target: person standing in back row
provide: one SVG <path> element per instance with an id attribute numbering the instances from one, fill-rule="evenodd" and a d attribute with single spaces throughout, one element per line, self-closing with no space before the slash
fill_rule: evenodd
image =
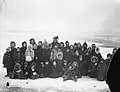
<path id="1" fill-rule="evenodd" d="M 7 75 L 4 76 L 6 77 L 10 76 L 9 75 L 12 71 L 12 66 L 11 62 L 12 64 L 11 52 L 11 48 L 9 46 L 6 50 L 6 51 L 3 57 L 3 67 L 7 69 Z"/>

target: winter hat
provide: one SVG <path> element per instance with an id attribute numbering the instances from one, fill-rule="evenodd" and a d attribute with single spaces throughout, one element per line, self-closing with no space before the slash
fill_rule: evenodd
<path id="1" fill-rule="evenodd" d="M 58 38 L 60 37 L 57 36 L 53 37 L 53 39 L 60 39 Z"/>

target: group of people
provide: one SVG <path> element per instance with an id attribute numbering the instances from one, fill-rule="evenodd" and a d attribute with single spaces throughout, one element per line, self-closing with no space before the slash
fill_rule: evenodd
<path id="1" fill-rule="evenodd" d="M 22 42 L 22 46 L 20 47 L 16 47 L 16 43 L 13 41 L 10 42 L 10 46 L 7 48 L 5 53 L 3 57 L 3 67 L 7 69 L 7 75 L 4 77 L 8 77 L 7 76 L 12 79 L 26 79 L 30 78 L 31 79 L 44 78 L 48 77 L 53 78 L 63 77 L 63 81 L 70 80 L 78 81 L 77 80 L 77 79 L 82 77 L 83 76 L 90 76 L 88 77 L 99 79 L 97 80 L 102 81 L 106 80 L 106 77 L 107 71 L 113 55 L 117 49 L 115 49 L 113 50 L 113 54 L 108 53 L 107 55 L 107 59 L 103 59 L 98 47 L 94 44 L 93 44 L 90 46 L 88 46 L 87 42 L 85 42 L 82 44 L 79 42 L 72 45 L 67 40 L 64 44 L 64 42 L 59 42 L 59 37 L 57 36 L 55 36 L 52 43 L 48 43 L 47 41 L 41 42 L 43 41 L 39 41 L 37 44 L 34 38 L 31 38 L 29 43 L 28 45 L 26 41 Z"/>

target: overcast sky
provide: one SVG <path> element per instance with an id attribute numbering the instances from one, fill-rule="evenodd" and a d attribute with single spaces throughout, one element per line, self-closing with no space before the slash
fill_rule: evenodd
<path id="1" fill-rule="evenodd" d="M 17 35 L 29 34 L 29 36 L 42 35 L 42 37 L 46 37 L 50 38 L 55 35 L 59 35 L 62 39 L 68 38 L 69 39 L 78 39 L 83 36 L 87 37 L 88 35 L 91 36 L 97 33 L 112 33 L 116 30 L 117 33 L 120 23 L 118 18 L 120 14 L 119 5 L 119 1 L 117 0 L 0 0 L 5 2 L 2 3 L 1 11 L 2 19 L 2 35 L 6 34 L 9 35 L 13 33 Z M 117 14 L 118 16 L 114 15 Z M 112 23 L 107 23 L 110 22 Z M 108 27 L 111 26 L 113 27 Z M 117 25 L 117 30 L 116 28 Z"/>

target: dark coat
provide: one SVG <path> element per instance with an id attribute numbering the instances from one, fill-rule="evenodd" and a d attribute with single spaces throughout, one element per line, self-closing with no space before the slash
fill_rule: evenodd
<path id="1" fill-rule="evenodd" d="M 97 74 L 97 65 L 94 63 L 90 63 L 88 70 L 88 76 L 92 78 L 95 78 Z"/>
<path id="2" fill-rule="evenodd" d="M 43 61 L 49 60 L 50 56 L 50 50 L 46 49 L 42 49 L 40 58 L 42 62 Z"/>
<path id="3" fill-rule="evenodd" d="M 12 64 L 13 68 L 14 67 L 15 61 L 15 56 L 14 56 L 17 50 L 16 48 L 13 48 L 11 52 Z"/>
<path id="4" fill-rule="evenodd" d="M 119 86 L 118 86 L 120 82 L 120 48 L 116 52 L 114 55 L 111 61 L 111 63 L 109 67 L 108 72 L 107 72 L 107 80 L 106 80 L 106 83 L 109 85 L 110 89 L 113 89 L 114 91 L 115 92 L 115 90 L 119 90 Z M 113 92 L 111 91 L 111 92 Z M 117 91 L 116 92 L 117 92 Z"/>
<path id="5" fill-rule="evenodd" d="M 107 64 L 105 62 L 104 60 L 104 62 L 100 62 L 97 67 L 98 71 L 97 72 L 97 79 L 101 81 L 104 81 L 106 78 L 107 68 Z"/>
<path id="6" fill-rule="evenodd" d="M 11 67 L 12 67 L 12 57 L 11 59 L 12 55 L 11 57 L 11 52 L 6 52 L 3 57 L 3 63 L 4 67 L 8 68 Z"/>
<path id="7" fill-rule="evenodd" d="M 93 51 L 93 52 L 90 53 L 90 57 L 94 56 L 98 58 L 98 63 L 101 61 L 102 57 L 101 53 L 98 53 L 97 55 L 97 53 Z"/>
<path id="8" fill-rule="evenodd" d="M 63 56 L 64 54 L 63 59 L 68 61 L 66 62 L 68 63 L 73 62 L 73 54 L 70 50 L 70 52 L 66 52 L 66 51 L 65 49 Z"/>
<path id="9" fill-rule="evenodd" d="M 88 70 L 90 63 L 90 57 L 89 53 L 85 53 L 82 55 L 83 59 L 81 65 L 80 63 L 81 67 L 81 74 L 83 75 L 87 75 Z"/>
<path id="10" fill-rule="evenodd" d="M 20 50 L 24 55 L 27 49 L 27 47 L 21 47 Z"/>
<path id="11" fill-rule="evenodd" d="M 77 73 L 78 67 L 77 66 L 71 69 L 72 70 L 68 69 L 73 65 L 71 64 L 70 64 L 66 67 L 63 77 L 63 81 L 70 80 L 78 81 L 77 80 Z"/>
<path id="12" fill-rule="evenodd" d="M 19 63 L 23 66 L 23 64 L 25 60 L 25 55 L 21 52 L 14 52 L 13 57 L 14 55 L 13 60 L 14 58 L 14 62 L 18 62 Z"/>

